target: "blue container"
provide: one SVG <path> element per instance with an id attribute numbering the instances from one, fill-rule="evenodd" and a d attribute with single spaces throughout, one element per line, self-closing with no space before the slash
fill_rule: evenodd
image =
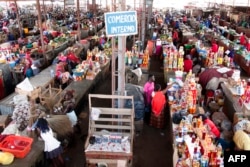
<path id="1" fill-rule="evenodd" d="M 12 69 L 13 68 L 16 66 L 16 62 L 14 61 L 10 62 L 9 61 L 9 65 Z"/>
<path id="2" fill-rule="evenodd" d="M 85 71 L 81 71 L 79 72 L 75 70 L 73 70 L 73 75 L 78 77 L 83 76 L 84 72 Z"/>

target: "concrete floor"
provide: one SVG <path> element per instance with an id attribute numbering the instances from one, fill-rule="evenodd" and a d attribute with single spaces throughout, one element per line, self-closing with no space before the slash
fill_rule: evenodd
<path id="1" fill-rule="evenodd" d="M 172 161 L 173 148 L 172 145 L 172 135 L 170 115 L 167 118 L 167 124 L 166 128 L 162 130 L 156 129 L 144 124 L 142 132 L 138 135 L 135 136 L 133 152 L 133 167 L 171 167 L 173 162 Z M 65 160 L 67 167 L 84 167 L 85 165 L 84 147 L 85 141 L 88 131 L 88 103 L 84 103 L 85 105 L 81 107 L 81 112 L 79 117 L 81 121 L 81 133 L 75 133 L 75 141 L 74 145 L 70 147 L 64 152 L 63 156 Z M 143 86 L 147 79 L 148 74 L 154 74 L 156 78 L 155 82 L 160 84 L 165 87 L 163 71 L 160 67 L 162 66 L 162 60 L 152 58 L 150 63 L 150 67 L 148 71 L 143 73 L 142 79 L 139 85 Z M 105 94 L 111 94 L 111 73 L 105 80 L 105 81 L 96 86 L 92 93 Z"/>

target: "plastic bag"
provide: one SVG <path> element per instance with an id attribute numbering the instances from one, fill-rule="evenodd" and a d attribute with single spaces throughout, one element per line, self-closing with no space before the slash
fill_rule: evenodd
<path id="1" fill-rule="evenodd" d="M 77 123 L 77 117 L 74 110 L 73 110 L 70 112 L 65 114 L 68 116 L 70 121 L 71 121 L 72 125 L 72 127 L 76 125 Z"/>
<path id="2" fill-rule="evenodd" d="M 96 108 L 92 108 L 91 113 L 91 119 L 94 120 L 98 120 L 101 112 L 101 110 Z"/>
<path id="3" fill-rule="evenodd" d="M 183 118 L 184 120 L 184 118 L 181 112 L 175 112 L 172 117 L 172 119 L 173 123 L 178 124 L 180 123 Z"/>

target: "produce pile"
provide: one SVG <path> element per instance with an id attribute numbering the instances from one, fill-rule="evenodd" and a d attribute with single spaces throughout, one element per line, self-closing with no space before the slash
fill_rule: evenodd
<path id="1" fill-rule="evenodd" d="M 47 45 L 49 45 L 56 48 L 57 47 L 61 45 L 62 44 L 67 41 L 67 38 L 63 36 L 58 36 L 60 37 L 57 37 L 52 40 L 50 40 L 49 44 Z"/>
<path id="2" fill-rule="evenodd" d="M 20 103 L 15 106 L 12 117 L 12 120 L 16 123 L 18 130 L 22 132 L 28 125 L 30 116 L 30 106 L 28 102 L 22 102 L 24 103 Z"/>

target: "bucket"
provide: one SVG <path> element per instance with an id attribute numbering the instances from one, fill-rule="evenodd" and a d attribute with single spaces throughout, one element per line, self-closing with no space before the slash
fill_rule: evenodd
<path id="1" fill-rule="evenodd" d="M 183 71 L 175 71 L 175 78 L 178 79 L 182 80 L 183 75 Z"/>

